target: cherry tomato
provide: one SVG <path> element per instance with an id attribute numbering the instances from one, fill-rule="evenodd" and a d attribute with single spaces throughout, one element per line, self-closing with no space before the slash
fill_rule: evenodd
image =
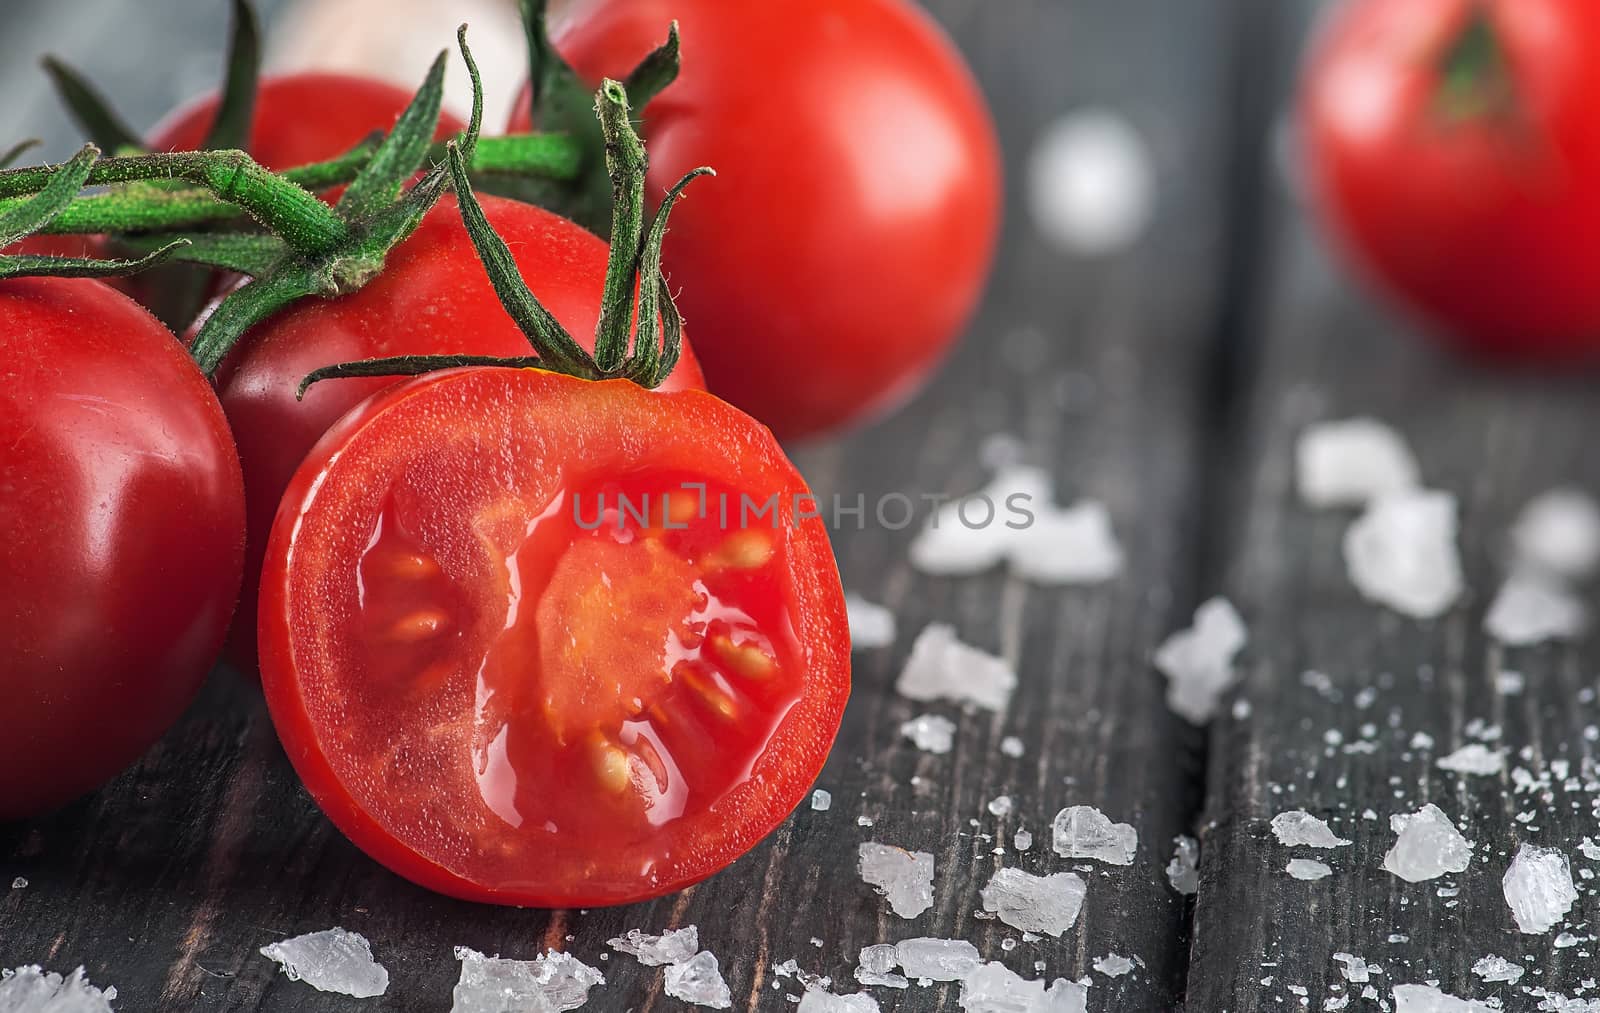
<path id="1" fill-rule="evenodd" d="M 349 838 L 386 867 L 430 889 L 469 900 L 540 906 L 615 904 L 678 890 L 724 867 L 770 832 L 804 796 L 827 755 L 848 696 L 849 652 L 843 597 L 827 536 L 798 474 L 763 426 L 704 392 L 650 393 L 626 381 L 587 382 L 537 370 L 479 369 L 433 374 L 392 388 L 354 410 L 312 451 L 285 496 L 266 559 L 259 618 L 263 688 L 285 749 L 315 800 Z"/>
<path id="2" fill-rule="evenodd" d="M 281 170 L 336 158 L 376 133 L 389 131 L 413 96 L 402 88 L 357 75 L 322 72 L 306 72 L 263 78 L 258 89 L 248 150 L 254 159 L 270 169 Z M 219 99 L 214 93 L 175 110 L 154 129 L 148 143 L 154 151 L 183 151 L 199 149 L 214 120 Z M 444 138 L 462 131 L 466 125 L 448 113 L 442 113 L 436 137 Z"/>
<path id="3" fill-rule="evenodd" d="M 384 272 L 360 290 L 337 299 L 304 301 L 251 330 L 219 375 L 221 399 L 235 433 L 245 473 L 249 531 L 243 609 L 253 609 L 256 576 L 282 493 L 305 455 L 333 422 L 368 396 L 396 382 L 391 378 L 352 379 L 316 385 L 300 401 L 294 396 L 301 379 L 315 369 L 335 363 L 395 355 L 462 353 L 501 356 L 530 356 L 531 345 L 500 304 L 477 257 L 452 196 L 445 197 L 414 234 L 390 252 Z M 567 220 L 521 202 L 485 196 L 480 199 L 492 227 L 505 239 L 534 294 L 581 344 L 593 349 L 608 253 L 606 243 Z M 693 354 L 686 346 L 678 367 L 662 388 L 670 390 L 705 386 Z M 255 666 L 252 630 L 239 623 L 230 642 L 229 658 L 245 670 Z"/>
<path id="4" fill-rule="evenodd" d="M 1542 358 L 1568 358 L 1600 351 L 1600 128 L 1593 115 L 1600 92 L 1600 6 L 1583 0 L 1357 0 L 1335 12 L 1309 62 L 1300 101 L 1315 208 L 1357 268 L 1431 327 L 1482 351 Z"/>
<path id="5" fill-rule="evenodd" d="M 94 788 L 118 773 L 163 734 L 189 703 L 219 651 L 238 593 L 242 563 L 244 508 L 239 464 L 223 413 L 211 388 L 171 333 L 134 302 L 99 282 L 39 278 L 0 281 L 0 545 L 0 778 L 0 821 L 34 815 Z"/>
<path id="6" fill-rule="evenodd" d="M 990 113 L 961 57 L 935 24 L 907 0 L 576 0 L 558 8 L 549 27 L 556 47 L 585 79 L 621 78 L 662 39 L 674 18 L 682 28 L 682 74 L 643 113 L 654 194 L 697 165 L 714 165 L 720 177 L 697 188 L 674 213 L 665 259 L 712 390 L 790 439 L 836 429 L 879 415 L 915 393 L 966 324 L 982 292 L 994 250 L 1000 211 L 1000 158 Z M 525 91 L 511 129 L 526 130 L 531 120 Z"/>

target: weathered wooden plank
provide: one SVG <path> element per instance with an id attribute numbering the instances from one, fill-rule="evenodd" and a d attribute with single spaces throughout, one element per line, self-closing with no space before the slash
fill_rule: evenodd
<path id="1" fill-rule="evenodd" d="M 597 1009 L 683 1008 L 661 996 L 660 973 L 622 957 L 601 963 L 605 939 L 628 929 L 698 923 L 704 945 L 718 953 L 740 1009 L 789 1009 L 794 981 L 774 982 L 769 963 L 789 959 L 847 985 L 861 946 L 918 935 L 966 937 L 1020 973 L 1078 978 L 1108 952 L 1139 957 L 1145 965 L 1121 979 L 1094 975 L 1091 1010 L 1170 1009 L 1185 976 L 1184 904 L 1160 871 L 1198 808 L 1202 738 L 1168 714 L 1147 654 L 1195 600 L 1192 506 L 1207 456 L 1205 382 L 1223 264 L 1230 4 L 940 0 L 932 6 L 958 37 L 995 105 L 1009 161 L 1009 225 L 992 293 L 970 339 L 931 390 L 903 413 L 837 445 L 804 450 L 798 458 L 822 497 L 971 491 L 986 479 L 977 450 L 988 435 L 1012 431 L 1059 477 L 1062 497 L 1093 496 L 1107 501 L 1128 555 L 1127 572 L 1105 588 L 1044 591 L 1000 577 L 932 581 L 905 564 L 911 531 L 841 530 L 836 542 L 847 585 L 897 610 L 903 635 L 893 649 L 857 655 L 856 691 L 835 752 L 818 783 L 835 794 L 831 812 L 801 811 L 753 853 L 702 886 L 650 904 L 583 912 L 514 911 L 453 902 L 414 888 L 363 857 L 324 821 L 298 786 L 251 686 L 222 674 L 180 726 L 128 776 L 57 815 L 0 831 L 0 876 L 26 875 L 29 888 L 0 894 L 0 964 L 87 965 L 92 980 L 118 985 L 128 1009 L 339 1010 L 351 1004 L 284 980 L 255 949 L 281 936 L 340 924 L 368 935 L 394 980 L 388 995 L 364 1009 L 444 1009 L 457 972 L 451 945 L 522 958 L 553 945 L 603 967 L 610 982 Z M 1151 141 L 1160 206 L 1146 239 L 1128 254 L 1087 261 L 1055 253 L 1031 230 L 1024 205 L 1025 155 L 1037 132 L 1059 114 L 1085 103 L 1112 104 Z M 1061 940 L 1004 944 L 1021 933 L 976 916 L 979 889 L 1002 863 L 1042 873 L 1067 867 L 1049 851 L 1049 821 L 1062 806 L 1089 803 L 1139 827 L 1141 849 L 1134 868 L 1093 871 L 1081 924 Z M 967 641 L 1005 654 L 1022 672 L 1022 686 L 1003 718 L 913 705 L 891 690 L 915 632 L 931 620 L 951 622 Z M 871 839 L 934 852 L 938 866 L 935 908 L 915 921 L 897 920 L 855 874 L 856 846 Z M 899 722 L 930 709 L 958 719 L 956 751 L 936 758 L 899 741 Z M 885 1009 L 956 1010 L 956 986 L 881 994 Z M 990 854 L 1020 826 L 1036 833 L 1031 853 Z M 84 60 L 112 37 L 104 31 L 62 49 Z M 998 820 L 984 806 L 1000 793 L 1015 798 L 1015 813 Z M 1027 744 L 1023 758 L 1002 755 L 999 741 L 1014 733 Z M 165 50 L 153 42 L 140 53 L 148 66 Z"/>
<path id="2" fill-rule="evenodd" d="M 1593 942 L 1558 949 L 1553 938 L 1564 928 L 1587 941 L 1600 907 L 1588 881 L 1578 879 L 1582 897 L 1561 928 L 1544 935 L 1519 934 L 1502 895 L 1501 878 L 1521 842 L 1561 847 L 1578 870 L 1593 868 L 1576 844 L 1596 830 L 1594 763 L 1596 645 L 1502 650 L 1482 632 L 1483 615 L 1508 564 L 1507 528 L 1528 498 L 1559 483 L 1596 489 L 1600 476 L 1592 435 L 1600 421 L 1591 378 L 1513 374 L 1464 362 L 1430 343 L 1351 286 L 1276 178 L 1262 232 L 1262 284 L 1244 319 L 1261 354 L 1240 381 L 1247 392 L 1235 455 L 1239 464 L 1222 477 L 1217 538 L 1225 547 L 1211 583 L 1235 602 L 1252 629 L 1239 695 L 1249 714 L 1222 718 L 1214 729 L 1187 1008 L 1215 1013 L 1322 1008 L 1364 987 L 1345 983 L 1332 954 L 1351 953 L 1384 968 L 1369 981 L 1384 1002 L 1395 984 L 1437 982 L 1447 992 L 1482 1000 L 1503 997 L 1509 1010 L 1544 1009 L 1525 987 L 1593 997 Z M 1393 423 L 1416 447 L 1426 483 L 1461 497 L 1461 548 L 1470 597 L 1437 622 L 1413 622 L 1363 601 L 1347 577 L 1340 544 L 1352 512 L 1313 512 L 1297 501 L 1292 444 L 1307 422 L 1369 413 Z M 1428 803 L 1439 805 L 1476 847 L 1467 872 L 1413 885 L 1380 868 L 1394 840 L 1388 818 Z M 1518 790 L 1510 777 L 1462 777 L 1437 768 L 1438 758 L 1473 740 L 1476 723 L 1499 730 L 1509 764 L 1541 776 L 1564 762 L 1582 786 Z M 1354 846 L 1327 851 L 1281 847 L 1266 824 L 1276 814 L 1294 808 L 1325 818 Z M 1479 981 L 1471 966 L 1490 953 L 1526 966 L 1516 986 Z M 1314 858 L 1333 866 L 1332 877 L 1300 882 L 1283 872 L 1289 857 Z M 1523 673 L 1527 690 L 1516 696 L 1497 695 L 1494 677 L 1504 669 Z M 1283 6 L 1290 38 L 1305 31 L 1311 4 Z"/>

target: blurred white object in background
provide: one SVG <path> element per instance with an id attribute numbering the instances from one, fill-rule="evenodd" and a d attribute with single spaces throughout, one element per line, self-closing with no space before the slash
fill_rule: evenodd
<path id="1" fill-rule="evenodd" d="M 455 32 L 462 23 L 468 24 L 468 41 L 483 80 L 485 129 L 498 132 L 509 118 L 512 103 L 527 74 L 526 41 L 514 1 L 505 0 L 292 0 L 272 25 L 267 44 L 266 67 L 269 73 L 309 70 L 329 70 L 363 74 L 415 90 L 440 50 L 451 51 L 443 105 L 465 121 L 471 111 L 471 83 L 456 47 Z"/>
<path id="2" fill-rule="evenodd" d="M 1129 246 L 1142 234 L 1152 216 L 1155 182 L 1148 146 L 1142 136 L 1122 117 L 1109 110 L 1091 108 L 1076 111 L 1047 126 L 1036 141 L 1029 162 L 1028 192 L 1031 216 L 1042 235 L 1062 248 L 1083 255 L 1104 255 Z"/>

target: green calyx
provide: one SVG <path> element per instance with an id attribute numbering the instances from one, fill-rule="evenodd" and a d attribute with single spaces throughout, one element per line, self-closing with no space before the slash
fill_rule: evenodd
<path id="1" fill-rule="evenodd" d="M 1435 100 L 1436 108 L 1441 118 L 1449 124 L 1488 119 L 1507 119 L 1515 116 L 1518 106 L 1514 79 L 1491 12 L 1485 5 L 1475 3 L 1464 23 L 1442 53 L 1439 65 L 1439 85 Z"/>
<path id="2" fill-rule="evenodd" d="M 661 268 L 661 255 L 670 213 L 690 181 L 702 175 L 715 175 L 705 166 L 690 172 L 665 194 L 654 217 L 646 223 L 644 210 L 647 157 L 629 114 L 628 92 L 623 84 L 607 80 L 600 88 L 592 104 L 605 144 L 610 185 L 615 194 L 611 251 L 605 280 L 594 355 L 585 350 L 530 291 L 504 241 L 493 231 L 473 191 L 462 149 L 453 142 L 448 146 L 448 169 L 466 229 L 502 305 L 527 336 L 536 357 L 406 356 L 332 365 L 309 374 L 300 385 L 300 394 L 317 381 L 350 376 L 414 375 L 463 366 L 537 367 L 589 380 L 627 379 L 653 389 L 674 371 L 682 351 L 682 321 Z"/>

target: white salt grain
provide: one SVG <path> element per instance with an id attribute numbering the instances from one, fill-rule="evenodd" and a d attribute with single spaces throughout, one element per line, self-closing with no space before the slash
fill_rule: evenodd
<path id="1" fill-rule="evenodd" d="M 1442 811 L 1430 802 L 1413 814 L 1395 814 L 1390 819 L 1391 828 L 1397 835 L 1397 840 L 1385 857 L 1383 868 L 1408 882 L 1419 882 L 1436 878 L 1447 873 L 1464 872 L 1471 860 L 1471 846 Z"/>
<path id="2" fill-rule="evenodd" d="M 908 919 L 915 918 L 932 906 L 932 883 L 934 875 L 934 857 L 931 853 L 915 852 L 874 842 L 864 842 L 859 847 L 859 869 L 862 879 L 887 898 L 891 907 L 898 916 Z"/>
<path id="3" fill-rule="evenodd" d="M 1524 968 L 1520 965 L 1494 954 L 1489 954 L 1477 961 L 1472 968 L 1472 973 L 1486 982 L 1502 982 L 1514 985 L 1524 975 Z"/>
<path id="4" fill-rule="evenodd" d="M 453 991 L 451 1013 L 498 1013 L 510 1009 L 558 1013 L 579 1009 L 586 1004 L 590 989 L 606 983 L 602 973 L 567 953 L 552 950 L 528 961 L 490 957 L 467 947 L 459 946 L 453 951 L 461 965 L 459 979 Z"/>
<path id="5" fill-rule="evenodd" d="M 1175 851 L 1173 857 L 1166 867 L 1166 876 L 1173 889 L 1183 895 L 1195 895 L 1199 887 L 1198 863 L 1199 853 L 1198 842 L 1193 838 L 1181 835 L 1174 838 Z"/>
<path id="6" fill-rule="evenodd" d="M 1247 631 L 1241 619 L 1227 599 L 1216 597 L 1202 604 L 1195 612 L 1193 625 L 1168 637 L 1154 655 L 1154 664 L 1169 680 L 1167 699 L 1168 707 L 1194 725 L 1204 724 L 1214 716 L 1221 696 L 1234 682 L 1234 658 L 1247 642 Z"/>
<path id="7" fill-rule="evenodd" d="M 1016 850 L 1025 852 L 1031 849 L 1033 842 L 1033 837 L 1032 833 L 1025 829 L 1019 829 L 1013 836 L 1013 846 Z"/>
<path id="8" fill-rule="evenodd" d="M 913 980 L 948 981 L 961 980 L 976 970 L 981 962 L 977 948 L 970 941 L 924 937 L 916 937 L 895 943 L 896 957 L 905 976 Z"/>
<path id="9" fill-rule="evenodd" d="M 1307 505 L 1318 508 L 1363 506 L 1375 498 L 1416 488 L 1419 483 L 1419 470 L 1415 456 L 1402 437 L 1389 426 L 1377 420 L 1365 417 L 1314 424 L 1302 433 L 1296 445 L 1296 469 L 1300 496 Z"/>
<path id="10" fill-rule="evenodd" d="M 965 1013 L 1085 1013 L 1086 989 L 1081 985 L 1058 978 L 1047 990 L 1044 981 L 1025 979 L 998 962 L 987 962 L 976 968 L 963 978 L 958 1004 Z"/>
<path id="11" fill-rule="evenodd" d="M 825 989 L 812 987 L 807 989 L 801 998 L 796 1013 L 880 1013 L 880 1007 L 876 999 L 865 993 L 859 993 L 848 995 L 834 995 Z"/>
<path id="12" fill-rule="evenodd" d="M 7 1013 L 112 1013 L 111 1001 L 117 999 L 117 989 L 113 987 L 97 988 L 86 980 L 84 968 L 80 966 L 65 977 L 55 972 L 48 972 L 38 965 L 25 965 L 10 969 L 0 968 L 0 1011 Z"/>
<path id="13" fill-rule="evenodd" d="M 1004 710 L 1017 681 L 1016 673 L 1002 659 L 961 642 L 956 637 L 953 628 L 945 624 L 934 623 L 927 626 L 917 638 L 896 685 L 897 691 L 908 698 L 923 701 L 945 699 L 964 702 L 995 711 Z"/>
<path id="14" fill-rule="evenodd" d="M 1523 844 L 1502 879 L 1504 896 L 1520 931 L 1526 934 L 1541 934 L 1547 932 L 1563 919 L 1579 896 L 1572 882 L 1568 858 L 1560 850 Z"/>
<path id="15" fill-rule="evenodd" d="M 1121 115 L 1106 109 L 1087 108 L 1070 113 L 1048 126 L 1036 141 L 1028 161 L 1028 202 L 1033 223 L 1044 237 L 1066 251 L 1086 256 L 1104 255 L 1132 245 L 1144 231 L 1153 213 L 1155 181 L 1150 154 L 1143 138 Z"/>
<path id="16" fill-rule="evenodd" d="M 708 951 L 702 951 L 687 961 L 667 967 L 664 978 L 664 988 L 667 995 L 695 1005 L 715 1009 L 727 1009 L 732 1007 L 731 991 L 722 976 L 715 955 Z"/>
<path id="17" fill-rule="evenodd" d="M 1292 810 L 1277 814 L 1270 823 L 1271 829 L 1281 844 L 1292 847 L 1301 846 L 1323 849 L 1329 849 L 1351 845 L 1353 841 L 1336 836 L 1325 821 L 1303 810 Z"/>
<path id="18" fill-rule="evenodd" d="M 1094 970 L 1108 977 L 1121 977 L 1132 971 L 1135 965 L 1129 958 L 1113 953 L 1094 960 L 1092 965 Z"/>
<path id="19" fill-rule="evenodd" d="M 852 592 L 846 595 L 847 621 L 853 650 L 875 649 L 890 646 L 896 638 L 896 620 L 894 614 L 884 606 L 873 603 Z"/>
<path id="20" fill-rule="evenodd" d="M 1019 758 L 1024 755 L 1025 747 L 1021 739 L 1015 736 L 1006 736 L 1001 740 L 1000 751 L 1005 755 L 1014 758 Z"/>
<path id="21" fill-rule="evenodd" d="M 1454 495 L 1436 491 L 1393 493 L 1374 500 L 1346 532 L 1342 548 L 1351 581 L 1365 597 L 1415 618 L 1433 618 L 1445 612 L 1463 592 L 1464 584 L 1456 546 L 1457 506 Z"/>
<path id="22" fill-rule="evenodd" d="M 1493 750 L 1479 743 L 1471 743 L 1436 761 L 1439 768 L 1462 774 L 1482 776 L 1497 775 L 1504 771 L 1505 761 L 1504 753 L 1498 750 Z"/>
<path id="23" fill-rule="evenodd" d="M 1522 510 L 1512 530 L 1513 545 L 1519 562 L 1548 574 L 1571 579 L 1582 579 L 1593 575 L 1600 562 L 1600 507 L 1588 494 L 1572 489 L 1554 489 L 1540 495 L 1529 502 Z"/>
<path id="24" fill-rule="evenodd" d="M 811 798 L 811 808 L 816 811 L 828 811 L 831 807 L 832 801 L 832 797 L 830 792 L 824 789 L 815 789 Z"/>
<path id="25" fill-rule="evenodd" d="M 303 981 L 319 990 L 363 998 L 379 996 L 386 991 L 389 979 L 386 969 L 374 960 L 370 944 L 362 935 L 335 928 L 281 940 L 259 948 L 262 955 L 280 964 L 285 975 L 292 981 Z"/>
<path id="26" fill-rule="evenodd" d="M 984 910 L 996 914 L 1002 922 L 1023 931 L 1059 937 L 1077 921 L 1087 890 L 1085 882 L 1074 873 L 1064 872 L 1039 877 L 1014 868 L 1003 868 L 998 871 L 980 893 Z"/>
<path id="27" fill-rule="evenodd" d="M 914 743 L 918 749 L 935 754 L 947 754 L 952 750 L 956 726 L 950 719 L 937 715 L 922 715 L 903 723 L 900 727 L 901 735 Z"/>
<path id="28" fill-rule="evenodd" d="M 1019 533 L 1007 554 L 1012 573 L 1020 579 L 1045 586 L 1098 584 L 1111 579 L 1122 570 L 1123 553 L 1114 533 L 1108 510 L 1099 501 L 1081 500 L 1070 507 L 1062 508 L 1047 505 L 1036 511 L 1033 521 Z"/>
<path id="29" fill-rule="evenodd" d="M 1584 633 L 1589 623 L 1588 610 L 1584 602 L 1556 580 L 1527 571 L 1510 576 L 1499 590 L 1485 616 L 1484 628 L 1496 641 L 1509 646 L 1529 646 L 1547 641 L 1575 639 Z"/>
<path id="30" fill-rule="evenodd" d="M 615 950 L 634 956 L 640 963 L 649 966 L 659 966 L 687 961 L 699 951 L 698 926 L 690 925 L 680 929 L 668 931 L 659 936 L 647 935 L 636 929 L 628 931 L 625 936 L 610 939 L 607 944 Z"/>
<path id="31" fill-rule="evenodd" d="M 1494 1008 L 1479 1002 L 1461 999 L 1447 994 L 1432 986 L 1412 984 L 1395 986 L 1392 993 L 1395 1001 L 1394 1013 L 1498 1013 Z"/>
<path id="32" fill-rule="evenodd" d="M 894 972 L 899 965 L 896 947 L 890 944 L 877 944 L 862 948 L 859 953 L 855 977 L 862 985 L 886 987 L 901 989 L 907 988 L 909 984 L 907 978 Z"/>
<path id="33" fill-rule="evenodd" d="M 1335 952 L 1332 959 L 1341 964 L 1341 973 L 1345 980 L 1357 984 L 1364 984 L 1369 981 L 1371 975 L 1376 969 L 1373 965 L 1369 965 L 1362 957 L 1344 952 Z"/>
<path id="34" fill-rule="evenodd" d="M 1137 833 L 1134 827 L 1125 823 L 1114 823 L 1095 807 L 1079 805 L 1065 808 L 1056 815 L 1052 827 L 1052 846 L 1058 855 L 1068 858 L 1086 858 L 1125 867 L 1133 863 L 1137 845 Z"/>
<path id="35" fill-rule="evenodd" d="M 1325 878 L 1332 874 L 1332 869 L 1326 864 L 1319 861 L 1304 859 L 1290 859 L 1287 864 L 1285 871 L 1294 879 L 1308 881 L 1313 881 Z"/>
<path id="36" fill-rule="evenodd" d="M 29 882 L 25 877 L 18 876 L 11 882 L 11 888 L 15 890 L 24 889 L 29 886 Z"/>
<path id="37" fill-rule="evenodd" d="M 989 813 L 997 817 L 1003 817 L 1010 814 L 1013 808 L 1012 799 L 1006 795 L 1002 795 L 990 800 L 986 807 Z"/>

